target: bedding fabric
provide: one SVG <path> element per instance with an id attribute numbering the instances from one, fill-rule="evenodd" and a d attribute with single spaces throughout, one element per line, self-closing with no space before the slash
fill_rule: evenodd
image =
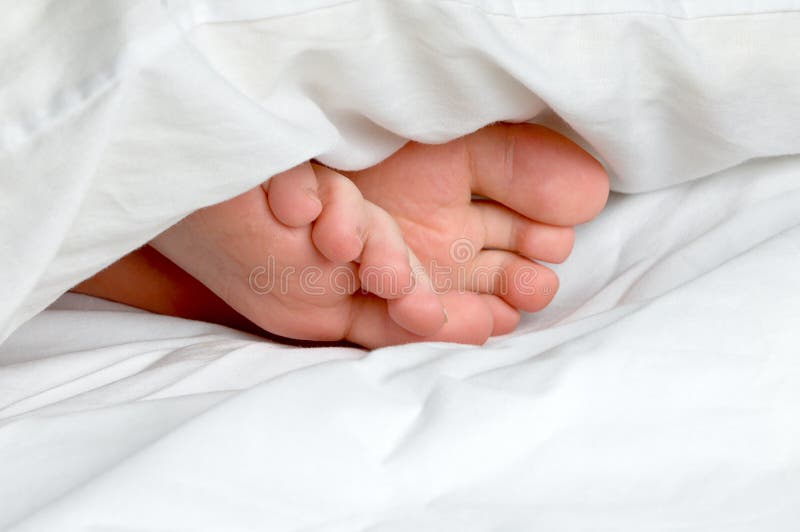
<path id="1" fill-rule="evenodd" d="M 362 168 L 388 155 L 407 139 L 444 142 L 497 120 L 536 120 L 562 129 L 595 152 L 611 170 L 614 190 L 629 192 L 653 190 L 714 173 L 753 158 L 798 153 L 800 14 L 798 1 L 519 1 L 305 0 L 301 2 L 209 1 L 5 1 L 0 31 L 0 175 L 2 179 L 0 245 L 5 267 L 0 282 L 0 340 L 66 290 L 194 210 L 233 196 L 283 170 L 312 157 L 339 168 Z"/>
<path id="2" fill-rule="evenodd" d="M 558 267 L 563 287 L 552 308 L 526 318 L 517 333 L 475 348 L 446 344 L 419 344 L 367 352 L 345 348 L 301 349 L 272 344 L 222 327 L 149 314 L 71 294 L 21 327 L 0 349 L 0 528 L 14 531 L 71 530 L 470 531 L 568 531 L 795 532 L 800 524 L 800 280 L 797 274 L 800 257 L 800 157 L 750 162 L 709 178 L 650 193 L 614 196 L 599 220 L 579 229 L 574 259 Z"/>
<path id="3" fill-rule="evenodd" d="M 141 1 L 3 2 L 0 38 L 0 257 L 0 529 L 20 530 L 225 530 L 392 531 L 423 530 L 796 531 L 800 525 L 800 178 L 800 59 L 800 1 L 555 1 L 465 0 Z M 226 328 L 148 314 L 74 295 L 59 295 L 197 208 L 227 199 L 310 157 L 346 169 L 375 163 L 410 139 L 441 143 L 497 120 L 536 121 L 562 131 L 598 155 L 612 174 L 613 199 L 599 220 L 579 229 L 575 253 L 559 270 L 563 287 L 551 308 L 524 319 L 519 331 L 480 348 L 426 343 L 371 352 L 343 348 L 299 349 L 273 344 Z"/>

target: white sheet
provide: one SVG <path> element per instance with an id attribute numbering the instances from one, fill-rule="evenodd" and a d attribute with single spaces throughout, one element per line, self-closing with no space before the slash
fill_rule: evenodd
<path id="1" fill-rule="evenodd" d="M 796 0 L 636 1 L 381 0 L 227 1 L 31 0 L 4 2 L 0 22 L 0 248 L 4 268 L 0 280 L 0 341 L 69 288 L 199 207 L 226 199 L 311 156 L 344 169 L 366 166 L 389 154 L 409 138 L 439 143 L 497 120 L 565 121 L 561 125 L 601 156 L 612 172 L 614 189 L 627 192 L 652 190 L 707 175 L 753 158 L 800 153 L 799 102 L 800 3 Z"/>
<path id="2" fill-rule="evenodd" d="M 800 211 L 800 157 L 754 161 L 703 180 L 638 195 L 616 195 L 598 221 L 580 229 L 573 259 L 559 268 L 563 286 L 552 308 L 526 318 L 519 332 L 479 348 L 425 343 L 367 353 L 348 349 L 302 350 L 274 345 L 220 327 L 142 313 L 72 295 L 21 327 L 0 349 L 0 527 L 15 531 L 70 530 L 316 531 L 567 531 L 796 532 L 800 523 Z"/>

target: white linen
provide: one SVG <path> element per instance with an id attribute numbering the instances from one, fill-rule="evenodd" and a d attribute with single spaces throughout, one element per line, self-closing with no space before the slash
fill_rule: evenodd
<path id="1" fill-rule="evenodd" d="M 704 179 L 649 193 L 615 196 L 598 221 L 580 228 L 573 259 L 559 267 L 563 287 L 551 308 L 526 318 L 518 332 L 477 348 L 443 344 L 418 344 L 365 353 L 354 349 L 297 349 L 273 344 L 221 327 L 143 313 L 72 294 L 24 325 L 0 349 L 0 527 L 15 531 L 72 530 L 400 531 L 577 530 L 716 532 L 796 532 L 800 520 L 800 228 L 800 156 L 755 161 Z"/>
<path id="2" fill-rule="evenodd" d="M 4 3 L 0 23 L 0 342 L 0 402 L 0 527 L 15 530 L 312 530 L 316 531 L 639 530 L 795 532 L 800 522 L 800 208 L 800 157 L 799 140 L 800 2 L 786 0 L 657 1 L 351 0 L 155 2 L 30 0 Z M 598 221 L 580 229 L 576 253 L 559 270 L 563 287 L 550 309 L 525 319 L 519 331 L 478 348 L 429 343 L 367 353 L 343 348 L 304 350 L 276 345 L 221 327 L 152 315 L 71 295 L 34 317 L 65 290 L 198 207 L 221 201 L 311 156 L 347 169 L 372 164 L 411 138 L 438 143 L 501 119 L 545 122 L 572 135 L 604 160 L 618 192 Z"/>
<path id="3" fill-rule="evenodd" d="M 597 153 L 612 171 L 615 190 L 630 192 L 652 190 L 713 173 L 752 158 L 798 153 L 800 62 L 800 2 L 795 0 L 662 2 L 653 0 L 570 1 L 446 0 L 423 2 L 409 0 L 199 1 L 156 1 L 31 0 L 4 3 L 0 23 L 0 254 L 4 258 L 0 287 L 0 341 L 70 287 L 146 241 L 192 210 L 233 196 L 276 173 L 313 156 L 340 168 L 362 167 L 383 158 L 409 138 L 433 142 L 445 141 L 497 120 L 565 120 L 575 137 Z"/>

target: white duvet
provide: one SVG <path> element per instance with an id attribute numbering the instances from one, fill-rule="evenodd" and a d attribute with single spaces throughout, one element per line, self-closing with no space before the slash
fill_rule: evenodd
<path id="1" fill-rule="evenodd" d="M 793 531 L 800 529 L 800 182 L 798 8 L 795 2 L 514 2 L 312 1 L 298 2 L 29 2 L 6 6 L 0 37 L 0 250 L 3 256 L 0 363 L 0 529 L 25 530 L 572 531 L 576 530 Z M 525 318 L 518 332 L 479 348 L 427 343 L 366 353 L 352 348 L 302 349 L 279 346 L 222 327 L 156 316 L 70 294 L 36 315 L 70 286 L 151 237 L 187 212 L 230 196 L 310 156 L 351 169 L 377 161 L 409 138 L 440 142 L 499 119 L 536 120 L 566 131 L 600 156 L 612 173 L 615 193 L 601 218 L 580 229 L 573 258 L 558 268 L 563 287 L 550 309 Z"/>

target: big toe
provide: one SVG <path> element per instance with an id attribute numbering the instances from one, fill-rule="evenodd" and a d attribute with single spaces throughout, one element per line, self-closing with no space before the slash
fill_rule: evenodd
<path id="1" fill-rule="evenodd" d="M 545 127 L 531 124 L 497 124 L 480 130 L 465 138 L 472 176 L 472 189 L 474 193 L 482 195 L 499 202 L 531 219 L 554 225 L 569 226 L 584 223 L 595 217 L 604 208 L 609 192 L 609 178 L 602 165 L 593 157 L 579 146 L 565 137 Z"/>

